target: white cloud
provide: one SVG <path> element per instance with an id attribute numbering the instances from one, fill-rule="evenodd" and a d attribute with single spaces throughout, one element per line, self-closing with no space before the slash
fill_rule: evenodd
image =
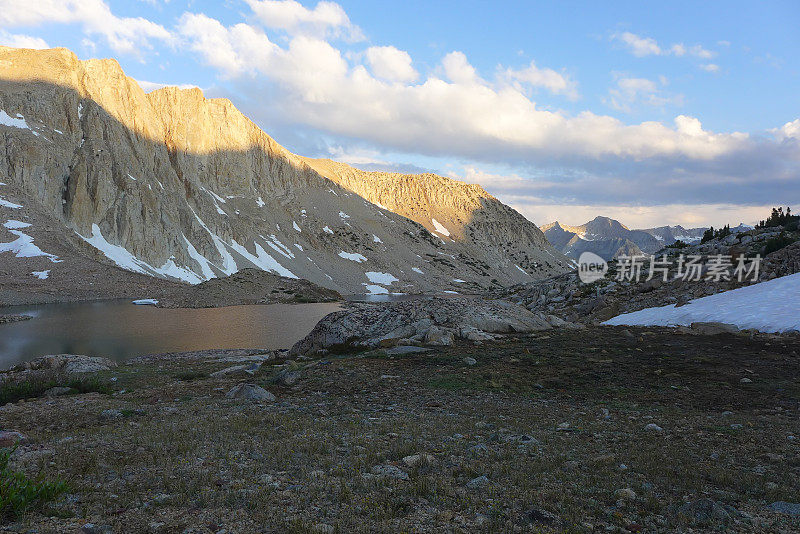
<path id="1" fill-rule="evenodd" d="M 187 14 L 182 18 L 181 31 L 192 49 L 228 77 L 257 72 L 280 89 L 278 110 L 295 123 L 299 122 L 331 133 L 369 140 L 377 144 L 411 152 L 439 155 L 446 154 L 477 158 L 503 158 L 509 156 L 532 158 L 584 157 L 597 158 L 609 156 L 638 159 L 659 156 L 678 156 L 708 160 L 735 150 L 748 138 L 743 134 L 720 134 L 702 130 L 697 136 L 657 122 L 627 125 L 614 118 L 586 111 L 574 116 L 538 108 L 521 89 L 501 81 L 493 82 L 483 79 L 461 51 L 446 54 L 440 63 L 444 79 L 432 74 L 422 82 L 405 84 L 388 83 L 371 75 L 363 64 L 350 65 L 340 52 L 328 42 L 303 35 L 292 37 L 285 49 L 273 43 L 260 31 L 245 24 L 227 27 L 204 15 Z"/>
<path id="2" fill-rule="evenodd" d="M 681 105 L 683 101 L 682 95 L 670 95 L 665 93 L 657 83 L 649 79 L 617 76 L 616 85 L 609 90 L 609 96 L 604 100 L 606 104 L 619 111 L 630 112 L 636 105 L 641 104 L 657 107 L 663 107 L 667 105 Z M 666 85 L 667 81 L 662 75 L 660 81 L 661 85 Z"/>
<path id="3" fill-rule="evenodd" d="M 162 26 L 142 17 L 118 17 L 114 15 L 108 5 L 101 0 L 29 0 L 25 2 L 14 0 L 0 0 L 0 25 L 9 27 L 18 26 L 36 26 L 47 23 L 80 24 L 87 35 L 101 35 L 113 50 L 123 54 L 140 55 L 143 48 L 148 49 L 152 47 L 149 41 L 154 40 L 172 42 L 172 34 Z"/>
<path id="4" fill-rule="evenodd" d="M 188 40 L 190 48 L 201 55 L 207 63 L 227 76 L 235 76 L 248 72 L 252 73 L 260 67 L 265 69 L 278 49 L 262 31 L 249 25 L 242 23 L 226 28 L 217 20 L 202 14 L 185 13 L 179 21 L 178 32 Z"/>
<path id="5" fill-rule="evenodd" d="M 50 48 L 44 39 L 36 37 L 20 34 L 12 34 L 4 30 L 0 30 L 0 45 L 16 48 L 39 49 L 43 49 Z"/>
<path id="6" fill-rule="evenodd" d="M 527 67 L 519 70 L 509 68 L 502 72 L 502 76 L 513 83 L 527 84 L 533 87 L 542 87 L 555 94 L 563 94 L 573 99 L 577 98 L 577 84 L 566 75 L 549 68 L 538 68 L 533 60 Z"/>
<path id="7" fill-rule="evenodd" d="M 190 84 L 172 84 L 166 83 L 154 82 L 143 80 L 136 80 L 139 85 L 144 91 L 148 93 L 165 87 L 176 87 L 180 89 L 186 89 L 199 88 L 198 86 Z"/>
<path id="8" fill-rule="evenodd" d="M 363 40 L 363 33 L 358 27 L 352 24 L 343 8 L 334 2 L 322 1 L 317 4 L 314 9 L 308 9 L 298 2 L 293 0 L 246 0 L 261 24 L 269 28 L 284 30 L 291 34 L 303 34 L 319 36 L 344 37 L 352 41 Z"/>
<path id="9" fill-rule="evenodd" d="M 612 34 L 612 39 L 619 40 L 630 50 L 632 54 L 638 57 L 642 57 L 650 55 L 662 55 L 662 50 L 656 40 L 648 37 L 644 37 L 628 32 L 621 33 Z"/>
<path id="10" fill-rule="evenodd" d="M 794 139 L 795 140 L 800 141 L 800 118 L 785 124 L 780 128 L 773 131 L 779 139 L 784 140 Z"/>
<path id="11" fill-rule="evenodd" d="M 708 72 L 718 72 L 720 69 L 719 65 L 711 63 L 707 64 L 702 64 L 699 68 Z"/>
<path id="12" fill-rule="evenodd" d="M 635 57 L 643 57 L 651 55 L 673 55 L 679 57 L 687 55 L 706 60 L 711 59 L 717 55 L 716 52 L 706 49 L 700 45 L 687 46 L 683 43 L 676 43 L 669 47 L 664 47 L 658 43 L 655 39 L 638 35 L 630 32 L 613 33 L 611 39 L 621 42 Z"/>
<path id="13" fill-rule="evenodd" d="M 407 82 L 415 81 L 418 77 L 418 72 L 412 67 L 412 60 L 408 52 L 400 50 L 392 46 L 381 46 L 367 48 L 366 54 L 367 60 L 374 74 L 378 77 L 388 81 Z"/>

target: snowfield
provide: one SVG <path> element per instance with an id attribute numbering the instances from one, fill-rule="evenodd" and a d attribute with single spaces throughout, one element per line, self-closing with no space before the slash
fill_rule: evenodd
<path id="1" fill-rule="evenodd" d="M 375 284 L 390 285 L 394 282 L 400 281 L 399 279 L 389 273 L 377 272 L 371 271 L 365 273 L 366 277 Z"/>
<path id="2" fill-rule="evenodd" d="M 450 233 L 448 229 L 441 224 L 440 222 L 435 219 L 431 219 L 431 221 L 434 227 L 435 227 L 435 231 L 441 234 L 449 237 Z"/>
<path id="3" fill-rule="evenodd" d="M 717 294 L 697 299 L 681 307 L 669 306 L 645 309 L 617 316 L 604 323 L 610 325 L 653 326 L 687 326 L 694 322 L 714 321 L 733 324 L 742 329 L 757 329 L 763 332 L 781 332 L 800 329 L 800 273 L 791 275 Z"/>

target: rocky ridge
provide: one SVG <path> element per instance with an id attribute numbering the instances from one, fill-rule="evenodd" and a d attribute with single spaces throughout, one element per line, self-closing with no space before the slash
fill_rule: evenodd
<path id="1" fill-rule="evenodd" d="M 443 290 L 467 292 L 544 277 L 566 270 L 567 261 L 547 243 L 538 228 L 479 188 L 433 175 L 412 176 L 365 172 L 342 165 L 328 165 L 296 156 L 274 141 L 225 99 L 205 99 L 199 89 L 164 88 L 147 94 L 112 60 L 80 61 L 66 49 L 35 51 L 0 47 L 0 109 L 5 117 L 0 123 L 0 192 L 2 217 L 33 225 L 23 232 L 35 242 L 39 237 L 34 204 L 63 227 L 64 241 L 80 254 L 139 273 L 195 283 L 251 266 L 287 277 L 303 278 L 343 293 L 421 292 Z"/>

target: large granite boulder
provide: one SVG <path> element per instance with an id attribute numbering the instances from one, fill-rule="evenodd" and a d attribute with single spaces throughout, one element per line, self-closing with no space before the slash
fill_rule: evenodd
<path id="1" fill-rule="evenodd" d="M 440 297 L 374 304 L 352 304 L 347 309 L 330 314 L 321 320 L 309 335 L 294 345 L 290 354 L 305 354 L 343 345 L 366 347 L 389 346 L 406 343 L 424 343 L 438 345 L 450 344 L 457 338 L 479 341 L 493 338 L 492 334 L 523 333 L 549 329 L 553 326 L 547 316 L 535 313 L 515 304 L 505 301 L 465 297 L 444 298 Z"/>

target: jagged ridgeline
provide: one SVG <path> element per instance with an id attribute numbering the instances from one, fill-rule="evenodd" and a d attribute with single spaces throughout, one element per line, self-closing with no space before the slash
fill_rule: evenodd
<path id="1" fill-rule="evenodd" d="M 80 245 L 81 252 L 138 272 L 194 283 L 254 266 L 283 276 L 304 278 L 344 293 L 429 291 L 438 290 L 464 291 L 529 281 L 565 271 L 569 262 L 547 242 L 539 228 L 479 187 L 431 174 L 413 175 L 362 171 L 338 162 L 302 158 L 283 148 L 225 99 L 205 99 L 200 89 L 165 88 L 147 93 L 112 60 L 80 61 L 66 48 L 37 51 L 0 47 L 0 178 L 27 200 L 45 208 Z"/>

